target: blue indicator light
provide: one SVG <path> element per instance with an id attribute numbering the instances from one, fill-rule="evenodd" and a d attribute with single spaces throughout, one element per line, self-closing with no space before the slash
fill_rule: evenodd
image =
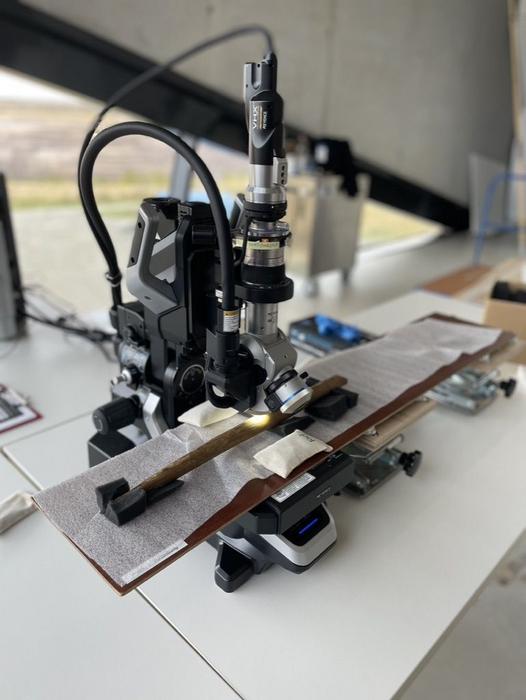
<path id="1" fill-rule="evenodd" d="M 319 517 L 315 517 L 298 531 L 300 536 L 304 534 L 309 530 L 319 521 Z"/>

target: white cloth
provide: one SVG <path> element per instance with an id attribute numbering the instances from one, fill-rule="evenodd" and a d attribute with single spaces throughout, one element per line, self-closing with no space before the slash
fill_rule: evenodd
<path id="1" fill-rule="evenodd" d="M 178 418 L 178 422 L 188 424 L 197 427 L 205 427 L 229 418 L 238 413 L 234 408 L 218 408 L 208 401 L 206 401 L 182 413 Z"/>
<path id="2" fill-rule="evenodd" d="M 254 455 L 254 459 L 264 467 L 284 478 L 285 478 L 298 466 L 312 456 L 323 451 L 328 452 L 332 451 L 332 447 L 324 442 L 305 433 L 299 430 L 296 430 L 290 434 L 258 452 Z"/>
<path id="3" fill-rule="evenodd" d="M 24 492 L 17 492 L 0 502 L 0 535 L 12 526 L 32 513 L 36 508 L 32 498 L 31 494 Z"/>

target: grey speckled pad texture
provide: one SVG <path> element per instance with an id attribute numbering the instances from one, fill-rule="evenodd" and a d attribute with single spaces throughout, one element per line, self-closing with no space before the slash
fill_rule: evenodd
<path id="1" fill-rule="evenodd" d="M 249 480 L 269 477 L 270 472 L 257 464 L 252 455 L 276 441 L 276 435 L 264 433 L 210 461 L 184 477 L 184 487 L 146 511 L 144 515 L 119 528 L 98 513 L 94 487 L 123 475 L 133 486 L 172 461 L 243 419 L 239 415 L 204 429 L 182 425 L 125 453 L 35 496 L 35 500 L 46 516 L 120 587 L 126 586 L 177 551 L 185 547 L 185 539 L 216 512 L 228 504 Z M 319 380 L 338 373 L 348 378 L 348 388 L 359 393 L 359 404 L 337 422 L 316 421 L 307 432 L 326 442 L 362 420 L 444 366 L 454 362 L 463 352 L 474 353 L 496 341 L 500 331 L 430 319 L 403 328 L 373 342 L 312 363 L 307 370 Z"/>

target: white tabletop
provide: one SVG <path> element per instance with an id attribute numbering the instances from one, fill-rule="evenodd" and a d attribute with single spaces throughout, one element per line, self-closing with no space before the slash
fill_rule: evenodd
<path id="1" fill-rule="evenodd" d="M 99 348 L 84 339 L 73 337 L 53 328 L 49 328 L 33 322 L 28 322 L 28 334 L 19 340 L 14 348 L 5 359 L 0 359 L 0 382 L 7 385 L 30 399 L 30 404 L 44 417 L 38 420 L 0 435 L 0 446 L 46 429 L 84 413 L 91 413 L 95 407 L 109 399 L 109 379 L 117 373 L 118 365 L 107 360 Z"/>
<path id="2" fill-rule="evenodd" d="M 37 488 L 47 488 L 89 468 L 87 442 L 95 431 L 90 415 L 83 415 L 65 423 L 4 446 L 3 451 Z"/>
<path id="3" fill-rule="evenodd" d="M 59 698 L 93 699 L 125 698 L 131 700 L 150 698 L 212 698 L 231 699 L 239 697 L 137 592 L 121 600 L 103 583 L 90 567 L 40 513 L 35 513 L 0 536 L 0 621 L 0 696 L 6 700 L 55 700 Z M 26 490 L 31 487 L 8 461 L 0 456 L 0 499 L 16 490 Z"/>
<path id="4" fill-rule="evenodd" d="M 373 333 L 385 333 L 396 329 L 431 313 L 438 313 L 455 316 L 474 322 L 482 322 L 483 306 L 422 290 L 413 291 L 367 310 L 354 314 L 343 319 Z"/>
<path id="5" fill-rule="evenodd" d="M 11 463 L 0 454 L 0 501 L 6 498 L 16 491 L 31 491 L 32 487 L 23 477 Z M 0 537 L 0 543 L 2 540 L 0 535 Z"/>
<path id="6" fill-rule="evenodd" d="M 399 475 L 361 503 L 343 495 L 328 502 L 338 528 L 338 542 L 324 559 L 299 577 L 275 567 L 229 596 L 213 584 L 214 551 L 205 543 L 147 583 L 142 590 L 182 634 L 193 644 L 243 697 L 251 699 L 284 698 L 390 698 L 407 679 L 466 604 L 526 525 L 524 506 L 526 436 L 518 419 L 526 410 L 526 383 L 523 375 L 515 396 L 509 401 L 501 399 L 478 417 L 469 417 L 439 409 L 406 432 L 406 448 L 424 451 L 424 463 L 414 479 Z M 8 453 L 45 487 L 79 471 L 86 465 L 85 440 L 92 430 L 87 418 L 81 418 L 7 446 Z M 471 305 L 419 291 L 350 319 L 379 333 L 434 311 L 454 314 L 475 320 L 480 311 Z M 77 557 L 79 572 L 76 585 L 106 591 L 102 580 Z M 59 535 L 49 535 L 58 559 L 69 547 Z M 108 608 L 117 614 L 129 599 L 114 598 Z"/>
<path id="7" fill-rule="evenodd" d="M 525 527 L 524 498 L 526 491 L 525 438 L 519 427 L 509 432 L 508 422 L 526 408 L 524 381 L 516 403 L 503 401 L 475 420 L 466 419 L 460 427 L 458 417 L 444 411 L 430 416 L 407 432 L 407 448 L 424 450 L 424 464 L 414 480 L 399 475 L 366 501 L 356 502 L 342 496 L 329 502 L 338 530 L 338 543 L 322 562 L 300 577 L 275 569 L 228 598 L 214 587 L 211 580 L 213 554 L 196 551 L 143 586 L 146 593 L 211 660 L 249 698 L 284 697 L 294 689 L 301 698 L 339 698 L 342 688 L 353 688 L 353 698 L 390 698 L 420 662 Z M 192 587 L 194 594 L 183 609 L 177 605 L 171 592 Z M 258 631 L 248 650 L 243 641 L 243 630 L 254 628 Z M 227 649 L 221 644 L 221 631 L 228 624 L 231 641 Z M 269 676 L 257 674 L 260 657 L 273 672 Z"/>

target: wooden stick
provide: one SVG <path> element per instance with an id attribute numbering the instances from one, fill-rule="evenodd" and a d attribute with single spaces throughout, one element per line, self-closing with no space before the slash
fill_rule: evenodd
<path id="1" fill-rule="evenodd" d="M 168 465 L 144 481 L 136 487 L 147 491 L 164 486 L 228 450 L 248 440 L 262 432 L 274 428 L 292 416 L 278 411 L 254 416 L 203 444 L 194 450 Z M 348 381 L 342 376 L 333 376 L 313 386 L 312 396 L 309 404 L 328 394 L 335 389 L 343 387 Z"/>

